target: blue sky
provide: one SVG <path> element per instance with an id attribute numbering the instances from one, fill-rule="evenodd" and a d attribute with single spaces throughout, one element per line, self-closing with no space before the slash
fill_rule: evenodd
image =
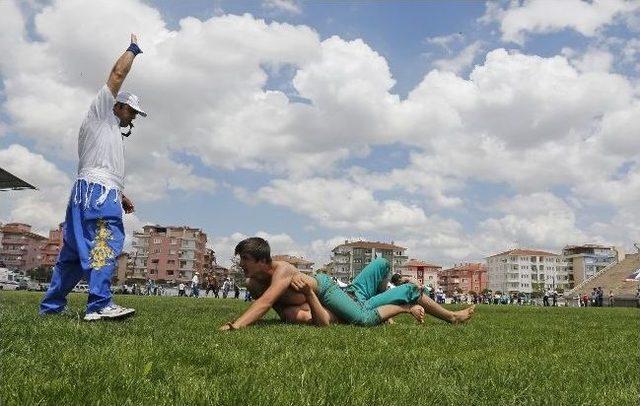
<path id="1" fill-rule="evenodd" d="M 129 32 L 137 32 L 145 54 L 138 58 L 124 86 L 140 95 L 150 117 L 138 120 L 135 135 L 127 140 L 127 194 L 136 202 L 136 213 L 125 220 L 128 234 L 147 223 L 182 224 L 203 228 L 224 265 L 238 239 L 258 234 L 272 241 L 274 252 L 301 255 L 325 264 L 334 245 L 349 237 L 393 241 L 408 248 L 409 256 L 445 265 L 476 260 L 516 245 L 558 251 L 566 244 L 593 242 L 628 247 L 640 238 L 640 225 L 633 213 L 640 201 L 638 125 L 640 114 L 638 95 L 640 8 L 637 2 L 594 2 L 427 2 L 163 1 L 96 2 L 90 10 L 73 0 L 60 2 L 3 3 L 0 10 L 0 51 L 9 57 L 0 62 L 0 165 L 41 186 L 39 192 L 6 193 L 0 196 L 0 221 L 26 221 L 43 232 L 63 219 L 67 194 L 75 174 L 77 129 L 88 104 L 126 43 Z"/>

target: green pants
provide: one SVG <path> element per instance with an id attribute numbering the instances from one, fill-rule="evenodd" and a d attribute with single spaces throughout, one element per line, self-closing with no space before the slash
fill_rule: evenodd
<path id="1" fill-rule="evenodd" d="M 357 301 L 366 309 L 374 309 L 383 305 L 387 305 L 391 304 L 398 305 L 415 304 L 422 293 L 420 289 L 413 284 L 404 284 L 391 289 L 386 290 L 391 271 L 389 261 L 383 258 L 378 258 L 369 263 L 357 276 L 346 290 L 354 295 Z"/>
<path id="2" fill-rule="evenodd" d="M 376 309 L 366 309 L 359 303 L 353 300 L 346 292 L 339 288 L 335 282 L 330 277 L 325 274 L 317 274 L 315 277 L 318 283 L 318 298 L 323 305 L 337 316 L 342 321 L 346 323 L 367 326 L 381 324 L 381 319 Z"/>
<path id="3" fill-rule="evenodd" d="M 345 323 L 368 326 L 380 324 L 382 321 L 377 310 L 379 306 L 391 304 L 401 305 L 408 304 L 414 304 L 420 296 L 421 292 L 414 284 L 406 284 L 378 293 L 379 290 L 386 289 L 386 281 L 389 277 L 390 269 L 389 262 L 385 259 L 381 258 L 375 260 L 368 264 L 345 291 L 341 290 L 331 278 L 323 274 L 317 274 L 315 277 L 318 282 L 318 297 L 320 302 Z M 349 294 L 355 296 L 354 300 Z"/>

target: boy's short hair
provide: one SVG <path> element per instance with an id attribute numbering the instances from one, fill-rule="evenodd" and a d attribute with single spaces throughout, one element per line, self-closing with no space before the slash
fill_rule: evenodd
<path id="1" fill-rule="evenodd" d="M 235 255 L 244 256 L 249 256 L 258 262 L 264 259 L 267 264 L 271 264 L 270 247 L 267 241 L 262 238 L 258 237 L 252 237 L 241 241 L 236 245 L 235 250 Z"/>

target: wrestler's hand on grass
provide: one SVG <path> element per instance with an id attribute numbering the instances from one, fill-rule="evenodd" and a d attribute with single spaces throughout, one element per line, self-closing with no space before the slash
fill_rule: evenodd
<path id="1" fill-rule="evenodd" d="M 124 195 L 122 195 L 122 206 L 126 214 L 129 214 L 134 212 L 134 206 L 133 202 Z"/>
<path id="2" fill-rule="evenodd" d="M 226 323 L 219 328 L 219 331 L 230 331 L 235 330 L 237 329 L 233 326 L 233 322 L 229 322 L 227 323 Z"/>

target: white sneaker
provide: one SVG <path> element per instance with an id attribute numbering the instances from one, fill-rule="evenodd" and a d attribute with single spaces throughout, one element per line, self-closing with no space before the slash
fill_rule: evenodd
<path id="1" fill-rule="evenodd" d="M 127 317 L 135 313 L 135 309 L 130 308 L 126 308 L 113 304 L 105 307 L 96 312 L 87 313 L 84 318 L 85 321 L 94 321 L 104 319 L 119 319 Z"/>

